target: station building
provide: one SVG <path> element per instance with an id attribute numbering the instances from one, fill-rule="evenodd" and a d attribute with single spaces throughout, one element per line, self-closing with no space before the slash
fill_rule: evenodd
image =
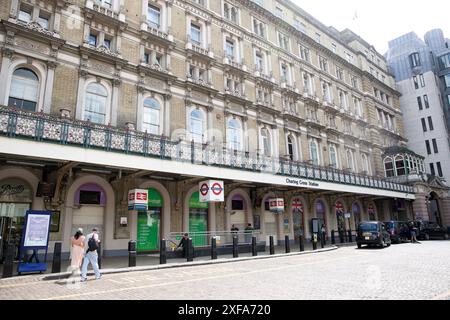
<path id="1" fill-rule="evenodd" d="M 414 185 L 387 178 L 389 147 L 406 147 L 398 92 L 383 56 L 365 41 L 349 30 L 339 31 L 322 23 L 289 1 L 211 0 L 74 0 L 0 0 L 0 207 L 2 240 L 20 237 L 25 211 L 31 209 L 52 211 L 50 252 L 54 242 L 62 242 L 64 255 L 68 256 L 71 237 L 80 226 L 87 232 L 95 226 L 100 229 L 104 256 L 126 255 L 128 241 L 137 239 L 139 252 L 158 251 L 160 240 L 184 232 L 212 233 L 229 230 L 233 224 L 242 230 L 250 223 L 256 229 L 262 242 L 273 234 L 276 244 L 282 244 L 287 234 L 293 242 L 301 234 L 311 239 L 311 219 L 318 218 L 328 232 L 354 230 L 358 222 L 365 220 L 413 219 L 416 215 L 426 215 L 425 198 L 417 198 Z M 205 203 L 199 201 L 199 182 L 211 179 L 224 181 L 225 202 Z M 128 192 L 133 189 L 148 189 L 148 211 L 128 211 Z M 423 169 L 423 159 L 419 156 L 412 162 L 395 162 L 396 176 Z M 444 221 L 449 221 L 449 201 L 445 190 L 436 199 Z M 275 215 L 268 206 L 271 198 L 284 198 L 285 211 Z"/>

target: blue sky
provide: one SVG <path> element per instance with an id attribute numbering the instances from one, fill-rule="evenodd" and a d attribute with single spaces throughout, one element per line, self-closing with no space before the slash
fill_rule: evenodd
<path id="1" fill-rule="evenodd" d="M 324 24 L 328 26 L 332 26 L 339 30 L 348 28 L 360 35 L 368 42 L 373 45 L 382 55 L 388 50 L 388 41 L 411 31 L 415 31 L 422 40 L 424 35 L 428 31 L 435 28 L 443 29 L 445 37 L 450 38 L 450 1 L 446 0 L 428 0 L 424 1 L 412 0 L 379 0 L 375 1 L 359 0 L 291 0 Z M 358 19 L 354 19 L 356 11 Z"/>

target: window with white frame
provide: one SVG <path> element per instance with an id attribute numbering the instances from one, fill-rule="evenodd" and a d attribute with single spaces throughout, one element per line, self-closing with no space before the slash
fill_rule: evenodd
<path id="1" fill-rule="evenodd" d="M 150 4 L 148 4 L 147 17 L 147 21 L 150 27 L 157 29 L 160 29 L 161 25 L 161 10 L 160 8 Z"/>
<path id="2" fill-rule="evenodd" d="M 201 27 L 195 24 L 191 23 L 191 28 L 190 33 L 192 42 L 197 45 L 200 46 L 202 42 L 201 35 Z"/>
<path id="3" fill-rule="evenodd" d="M 321 35 L 319 33 L 315 33 L 315 41 L 320 44 L 321 42 Z"/>
<path id="4" fill-rule="evenodd" d="M 253 19 L 253 32 L 257 35 L 263 38 L 266 38 L 266 27 L 264 23 L 259 20 L 255 18 L 251 18 Z"/>
<path id="5" fill-rule="evenodd" d="M 101 6 L 111 9 L 112 7 L 112 1 L 114 0 L 95 0 L 96 3 Z"/>
<path id="6" fill-rule="evenodd" d="M 303 83 L 304 91 L 308 93 L 309 95 L 313 95 L 314 93 L 314 89 L 313 84 L 312 77 L 309 73 L 305 72 L 303 74 Z"/>
<path id="7" fill-rule="evenodd" d="M 289 64 L 283 61 L 280 62 L 280 67 L 281 81 L 286 83 L 289 85 L 291 85 L 290 68 Z"/>
<path id="8" fill-rule="evenodd" d="M 336 67 L 336 78 L 338 78 L 340 80 L 344 80 L 344 73 L 343 69 L 337 66 Z"/>
<path id="9" fill-rule="evenodd" d="M 316 139 L 311 139 L 309 144 L 310 148 L 310 158 L 312 162 L 313 165 L 320 165 L 319 148 L 319 147 L 318 143 Z"/>
<path id="10" fill-rule="evenodd" d="M 106 124 L 106 120 L 108 104 L 108 92 L 106 88 L 102 84 L 95 82 L 88 84 L 86 91 L 85 102 L 83 116 L 83 120 L 88 121 L 99 124 Z"/>
<path id="11" fill-rule="evenodd" d="M 233 150 L 241 151 L 242 149 L 242 127 L 241 122 L 236 119 L 233 118 L 228 121 L 227 127 L 228 143 L 229 148 Z"/>
<path id="12" fill-rule="evenodd" d="M 30 111 L 36 111 L 38 102 L 39 94 L 39 79 L 35 72 L 27 68 L 20 68 L 15 70 L 12 76 L 10 90 L 8 105 L 15 108 L 22 109 Z"/>
<path id="13" fill-rule="evenodd" d="M 330 143 L 329 150 L 329 156 L 330 166 L 335 169 L 338 169 L 338 163 L 337 150 L 335 145 L 331 144 Z"/>
<path id="14" fill-rule="evenodd" d="M 369 158 L 366 154 L 362 153 L 361 156 L 362 160 L 363 170 L 364 170 L 366 174 L 370 175 L 371 174 Z"/>
<path id="15" fill-rule="evenodd" d="M 38 6 L 34 7 L 30 5 L 25 3 L 21 3 L 18 9 L 17 20 L 23 23 L 30 23 L 35 20 L 43 29 L 50 30 L 51 28 L 50 22 L 52 17 L 52 13 Z"/>
<path id="16" fill-rule="evenodd" d="M 354 155 L 353 150 L 349 149 L 348 148 L 346 153 L 347 155 L 347 159 L 348 167 L 352 172 L 356 172 L 356 168 L 354 159 Z"/>
<path id="17" fill-rule="evenodd" d="M 353 101 L 355 108 L 355 112 L 359 117 L 363 117 L 363 112 L 361 100 L 359 98 L 353 97 Z"/>
<path id="18" fill-rule="evenodd" d="M 278 32 L 278 43 L 279 47 L 287 51 L 289 51 L 289 38 L 284 34 L 280 32 Z"/>
<path id="19" fill-rule="evenodd" d="M 300 57 L 301 59 L 306 61 L 308 62 L 312 61 L 309 59 L 311 58 L 310 53 L 310 49 L 302 45 L 300 45 Z"/>
<path id="20" fill-rule="evenodd" d="M 264 127 L 260 129 L 261 138 L 261 142 L 262 142 L 261 146 L 262 150 L 261 150 L 264 155 L 271 158 L 272 154 L 271 137 L 268 129 Z"/>
<path id="21" fill-rule="evenodd" d="M 161 132 L 160 128 L 161 128 L 160 122 L 161 120 L 161 107 L 159 102 L 155 99 L 151 98 L 144 99 L 144 101 L 142 130 L 150 134 L 159 135 Z"/>
<path id="22" fill-rule="evenodd" d="M 234 21 L 232 22 L 238 23 L 238 8 L 226 2 L 224 2 L 224 17 L 229 20 Z"/>
<path id="23" fill-rule="evenodd" d="M 190 128 L 190 139 L 196 143 L 203 143 L 204 138 L 203 133 L 205 128 L 204 127 L 204 116 L 203 112 L 199 109 L 195 109 L 190 112 L 189 118 Z"/>
<path id="24" fill-rule="evenodd" d="M 327 72 L 328 72 L 328 63 L 327 59 L 321 56 L 319 56 L 319 65 L 321 70 Z"/>
<path id="25" fill-rule="evenodd" d="M 275 16 L 277 16 L 279 18 L 283 19 L 283 12 L 282 8 L 281 8 L 277 6 L 275 9 Z"/>
<path id="26" fill-rule="evenodd" d="M 256 70 L 261 71 L 259 72 L 265 73 L 265 69 L 264 56 L 263 52 L 262 52 L 259 50 L 255 50 L 255 64 Z"/>
<path id="27" fill-rule="evenodd" d="M 352 87 L 358 89 L 358 78 L 356 76 L 352 76 L 351 79 L 351 83 Z"/>
<path id="28" fill-rule="evenodd" d="M 234 41 L 230 39 L 226 39 L 225 44 L 225 48 L 226 56 L 232 61 L 236 60 L 235 59 L 235 45 Z"/>
<path id="29" fill-rule="evenodd" d="M 323 99 L 327 102 L 331 103 L 332 101 L 331 91 L 330 84 L 326 82 L 322 82 L 322 91 Z"/>

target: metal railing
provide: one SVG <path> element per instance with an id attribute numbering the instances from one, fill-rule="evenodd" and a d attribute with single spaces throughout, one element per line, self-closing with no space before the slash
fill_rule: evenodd
<path id="1" fill-rule="evenodd" d="M 243 244 L 250 245 L 252 242 L 252 237 L 256 237 L 258 242 L 261 241 L 265 241 L 265 239 L 261 234 L 259 230 L 251 230 L 247 231 L 238 231 L 234 232 L 230 231 L 222 231 L 200 232 L 189 232 L 188 234 L 192 241 L 194 247 L 207 247 L 211 245 L 211 239 L 215 236 L 217 247 L 228 247 L 233 245 L 233 237 L 238 237 L 238 243 Z M 177 247 L 181 240 L 185 232 L 171 232 L 166 240 L 167 246 L 168 249 L 173 251 Z"/>
<path id="2" fill-rule="evenodd" d="M 262 154 L 238 151 L 212 145 L 195 143 L 181 140 L 173 141 L 161 136 L 157 136 L 137 131 L 127 130 L 105 125 L 101 125 L 83 121 L 57 117 L 42 113 L 36 113 L 0 106 L 0 135 L 15 138 L 30 139 L 41 142 L 49 142 L 80 147 L 156 158 L 181 162 L 189 162 L 193 164 L 222 167 L 261 173 L 261 172 L 293 178 L 302 178 L 319 181 L 359 186 L 368 188 L 388 190 L 413 194 L 413 187 L 402 184 L 392 182 L 384 178 L 352 173 L 327 167 L 322 167 L 310 164 L 266 156 Z"/>

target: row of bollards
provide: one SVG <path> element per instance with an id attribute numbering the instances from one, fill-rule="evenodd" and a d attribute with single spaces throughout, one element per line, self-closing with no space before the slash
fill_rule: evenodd
<path id="1" fill-rule="evenodd" d="M 13 268 L 15 249 L 15 245 L 10 243 L 7 247 L 3 270 L 2 278 L 8 278 L 13 276 Z M 54 248 L 52 266 L 52 273 L 61 273 L 62 248 L 62 243 L 56 242 Z M 137 263 L 137 241 L 129 241 L 128 246 L 129 257 L 128 266 L 131 267 L 136 267 Z M 189 239 L 184 252 L 188 263 L 194 261 L 194 248 L 192 243 L 192 239 Z M 164 239 L 160 241 L 160 264 L 167 264 L 167 255 L 166 240 Z M 218 257 L 217 246 L 217 241 L 214 236 L 211 240 L 211 259 L 215 261 Z M 233 245 L 232 250 L 233 258 L 239 258 L 238 236 L 233 238 Z M 251 248 L 252 256 L 257 256 L 257 238 L 252 236 Z M 274 236 L 269 236 L 269 245 L 270 255 L 275 255 L 274 240 Z M 285 236 L 285 253 L 291 253 L 289 236 Z M 299 246 L 300 252 L 305 251 L 304 243 L 304 239 L 301 235 L 299 238 Z M 98 263 L 100 269 L 101 267 L 102 258 L 101 249 L 101 244 L 99 244 L 98 253 Z M 317 235 L 314 235 L 313 239 L 313 250 L 317 250 Z M 321 236 L 321 246 L 324 247 L 325 240 Z M 332 232 L 332 243 L 334 244 L 335 240 L 334 236 L 334 232 Z M 351 240 L 351 233 L 348 234 Z"/>

